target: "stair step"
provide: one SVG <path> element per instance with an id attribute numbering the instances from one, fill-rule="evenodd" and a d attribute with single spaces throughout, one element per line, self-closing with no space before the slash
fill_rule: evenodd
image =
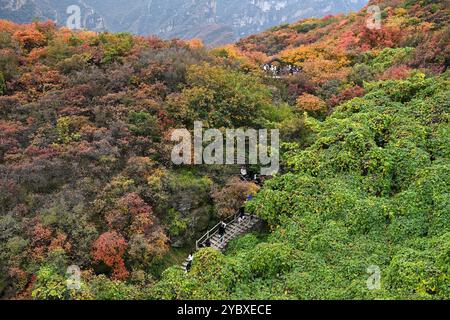
<path id="1" fill-rule="evenodd" d="M 221 236 L 217 232 L 209 238 L 211 243 L 211 248 L 220 251 L 224 251 L 230 241 L 241 235 L 246 233 L 257 225 L 261 219 L 253 217 L 251 220 L 247 217 L 241 224 L 236 221 L 227 225 L 226 231 L 224 237 L 224 242 L 221 241 Z M 182 263 L 182 269 L 186 271 L 186 268 L 188 264 L 188 259 Z"/>
<path id="2" fill-rule="evenodd" d="M 231 229 L 231 231 L 238 232 L 246 231 L 245 230 L 243 227 L 239 226 L 233 226 Z"/>

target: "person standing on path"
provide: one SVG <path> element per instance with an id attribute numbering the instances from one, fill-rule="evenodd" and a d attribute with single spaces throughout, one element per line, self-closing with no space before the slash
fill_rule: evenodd
<path id="1" fill-rule="evenodd" d="M 193 257 L 191 253 L 188 257 L 188 262 L 186 266 L 186 272 L 189 272 L 192 266 Z"/>
<path id="2" fill-rule="evenodd" d="M 223 244 L 225 239 L 226 227 L 227 227 L 226 223 L 222 221 L 219 227 L 219 232 L 220 240 L 221 244 Z"/>
<path id="3" fill-rule="evenodd" d="M 238 223 L 241 224 L 245 221 L 246 218 L 245 209 L 246 208 L 242 207 L 239 210 L 238 219 Z"/>

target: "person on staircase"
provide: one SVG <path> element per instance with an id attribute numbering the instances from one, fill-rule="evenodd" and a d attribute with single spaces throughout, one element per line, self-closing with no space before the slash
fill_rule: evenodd
<path id="1" fill-rule="evenodd" d="M 239 210 L 238 219 L 238 223 L 241 224 L 245 221 L 246 218 L 245 209 L 246 208 L 242 207 Z"/>
<path id="2" fill-rule="evenodd" d="M 225 240 L 226 227 L 227 227 L 226 223 L 222 221 L 219 227 L 219 232 L 220 240 L 221 244 L 223 244 Z"/>
<path id="3" fill-rule="evenodd" d="M 191 253 L 188 257 L 188 262 L 186 266 L 186 272 L 189 272 L 192 266 L 193 259 L 193 255 Z"/>
<path id="4" fill-rule="evenodd" d="M 253 177 L 253 181 L 255 184 L 260 186 L 262 183 L 262 182 L 261 178 L 259 174 L 254 174 Z"/>
<path id="5" fill-rule="evenodd" d="M 207 248 L 211 247 L 212 243 L 211 245 L 211 240 L 209 238 L 204 242 L 202 243 L 200 247 L 203 248 Z"/>
<path id="6" fill-rule="evenodd" d="M 242 181 L 247 181 L 248 179 L 248 172 L 246 168 L 247 167 L 242 167 L 240 172 L 240 176 Z"/>

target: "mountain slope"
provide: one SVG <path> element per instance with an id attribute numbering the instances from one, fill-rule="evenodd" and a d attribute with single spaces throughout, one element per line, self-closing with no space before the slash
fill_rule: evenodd
<path id="1" fill-rule="evenodd" d="M 383 19 L 380 29 L 368 29 L 366 12 L 303 20 L 243 39 L 236 44 L 210 49 L 195 41 L 163 40 L 120 33 L 71 32 L 48 23 L 16 24 L 0 19 L 0 294 L 2 298 L 75 299 L 449 299 L 450 263 L 450 165 L 449 2 L 432 0 L 378 0 Z M 199 119 L 212 128 L 279 128 L 283 172 L 269 179 L 245 209 L 262 218 L 268 226 L 263 233 L 247 235 L 231 242 L 224 254 L 207 248 L 196 253 L 189 274 L 179 268 L 198 236 L 240 208 L 257 187 L 232 177 L 240 172 L 237 166 L 174 166 L 171 160 L 173 128 L 192 128 Z M 69 290 L 66 285 L 67 267 L 75 264 L 81 268 L 80 290 Z M 264 71 L 263 65 L 269 62 L 281 72 Z"/>
<path id="2" fill-rule="evenodd" d="M 368 29 L 367 24 L 368 15 L 364 11 L 350 15 L 304 20 L 243 39 L 234 46 L 218 50 L 222 56 L 239 56 L 249 70 L 252 63 L 260 69 L 262 64 L 269 63 L 283 70 L 291 64 L 299 69 L 295 74 L 263 72 L 266 83 L 274 89 L 274 96 L 290 104 L 298 118 L 285 120 L 278 124 L 284 141 L 282 156 L 285 172 L 271 179 L 247 206 L 247 210 L 267 221 L 271 231 L 263 240 L 257 235 L 248 235 L 236 240 L 224 255 L 208 248 L 196 253 L 189 275 L 175 267 L 168 269 L 153 289 L 153 297 L 164 299 L 442 299 L 450 299 L 450 193 L 449 56 L 449 1 L 418 1 L 382 0 L 370 2 L 380 6 L 383 18 L 380 29 Z"/>
<path id="3" fill-rule="evenodd" d="M 29 23 L 37 19 L 42 21 L 51 20 L 62 26 L 66 25 L 66 22 L 69 15 L 66 10 L 70 6 L 75 5 L 79 6 L 81 11 L 81 21 L 82 27 L 92 30 L 99 31 L 105 30 L 104 21 L 100 14 L 95 12 L 93 8 L 87 4 L 87 1 L 77 0 L 74 1 L 70 0 L 0 0 L 0 19 L 6 19 L 18 23 Z"/>
<path id="4" fill-rule="evenodd" d="M 171 133 L 174 128 L 192 128 L 194 121 L 200 120 L 212 127 L 258 127 L 276 121 L 278 108 L 272 103 L 270 91 L 257 75 L 243 72 L 237 60 L 220 58 L 197 43 L 177 40 L 166 41 L 153 37 L 142 37 L 121 33 L 100 33 L 59 29 L 51 22 L 37 22 L 19 25 L 0 19 L 0 297 L 6 298 L 67 299 L 73 297 L 67 289 L 64 278 L 68 266 L 75 265 L 93 276 L 91 280 L 99 285 L 98 293 L 77 293 L 78 299 L 102 295 L 109 300 L 108 291 L 100 288 L 106 284 L 132 278 L 147 284 L 157 279 L 165 268 L 185 258 L 194 241 L 219 219 L 214 203 L 218 201 L 230 206 L 227 212 L 233 212 L 257 186 L 234 179 L 226 184 L 226 192 L 220 192 L 228 179 L 240 170 L 236 167 L 206 167 L 174 166 L 171 160 L 172 148 Z M 194 104 L 197 99 L 204 101 L 200 109 Z"/>
<path id="5" fill-rule="evenodd" d="M 212 44 L 230 43 L 244 36 L 265 30 L 270 27 L 308 17 L 319 17 L 331 14 L 347 12 L 359 9 L 366 4 L 366 0 L 341 0 L 337 1 L 323 0 L 285 0 L 281 1 L 267 0 L 204 0 L 196 1 L 174 0 L 138 0 L 127 2 L 116 0 L 91 0 L 63 1 L 47 0 L 43 1 L 29 0 L 0 0 L 0 17 L 21 23 L 30 22 L 34 17 L 56 20 L 63 26 L 66 15 L 65 11 L 68 5 L 77 4 L 82 8 L 83 22 L 82 26 L 92 30 L 101 30 L 105 28 L 113 32 L 125 31 L 143 35 L 154 34 L 164 38 L 172 38 L 176 37 L 184 39 L 199 38 L 203 39 L 205 43 Z"/>

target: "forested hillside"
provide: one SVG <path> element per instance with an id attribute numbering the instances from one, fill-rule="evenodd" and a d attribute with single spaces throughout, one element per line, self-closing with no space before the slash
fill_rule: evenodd
<path id="1" fill-rule="evenodd" d="M 29 23 L 37 19 L 43 21 L 50 19 L 56 22 L 60 26 L 64 26 L 68 17 L 67 8 L 74 5 L 79 7 L 81 12 L 81 28 L 93 31 L 127 32 L 143 35 L 153 34 L 166 39 L 179 38 L 184 39 L 201 38 L 206 44 L 215 45 L 231 43 L 245 36 L 259 32 L 276 25 L 293 22 L 300 19 L 310 17 L 320 17 L 331 14 L 344 13 L 360 10 L 369 0 L 213 0 L 197 0 L 193 1 L 179 0 L 135 0 L 131 1 L 115 0 L 0 0 L 0 19 L 6 19 L 19 23 Z"/>
<path id="2" fill-rule="evenodd" d="M 450 299 L 450 204 L 449 49 L 449 10 L 448 1 L 370 1 L 382 9 L 381 29 L 367 29 L 367 12 L 299 21 L 242 40 L 234 45 L 208 50 L 198 41 L 168 41 L 125 34 L 71 32 L 48 23 L 18 25 L 0 20 L 0 291 L 3 298 L 68 299 Z M 246 209 L 266 221 L 267 231 L 245 235 L 233 241 L 224 254 L 209 248 L 198 251 L 188 274 L 179 267 L 200 233 L 235 210 L 256 187 L 233 178 L 240 168 L 219 166 L 174 167 L 170 160 L 170 130 L 182 127 L 191 128 L 197 119 L 212 128 L 277 128 L 281 131 L 283 172 L 268 180 Z M 69 290 L 66 285 L 66 268 L 77 264 L 82 270 L 82 290 Z M 262 65 L 295 66 L 299 72 L 277 75 L 262 71 Z M 381 287 L 370 291 L 366 284 L 372 266 L 381 271 Z"/>
<path id="3" fill-rule="evenodd" d="M 223 201 L 234 195 L 222 194 L 222 187 L 244 191 L 254 187 L 241 182 L 227 180 L 240 169 L 211 167 L 171 168 L 170 129 L 191 127 L 194 120 L 205 120 L 205 127 L 269 126 L 279 119 L 268 88 L 255 75 L 240 71 L 241 63 L 235 59 L 222 58 L 205 50 L 196 42 L 163 41 L 155 38 L 134 37 L 127 34 L 98 34 L 86 32 L 73 33 L 67 30 L 57 30 L 52 23 L 17 25 L 1 20 L 0 27 L 0 115 L 0 139 L 1 271 L 0 290 L 4 297 L 67 298 L 58 288 L 67 286 L 62 279 L 68 266 L 74 264 L 80 267 L 94 287 L 108 285 L 107 278 L 147 284 L 159 276 L 163 269 L 184 257 L 199 234 L 218 219 L 213 199 Z"/>

